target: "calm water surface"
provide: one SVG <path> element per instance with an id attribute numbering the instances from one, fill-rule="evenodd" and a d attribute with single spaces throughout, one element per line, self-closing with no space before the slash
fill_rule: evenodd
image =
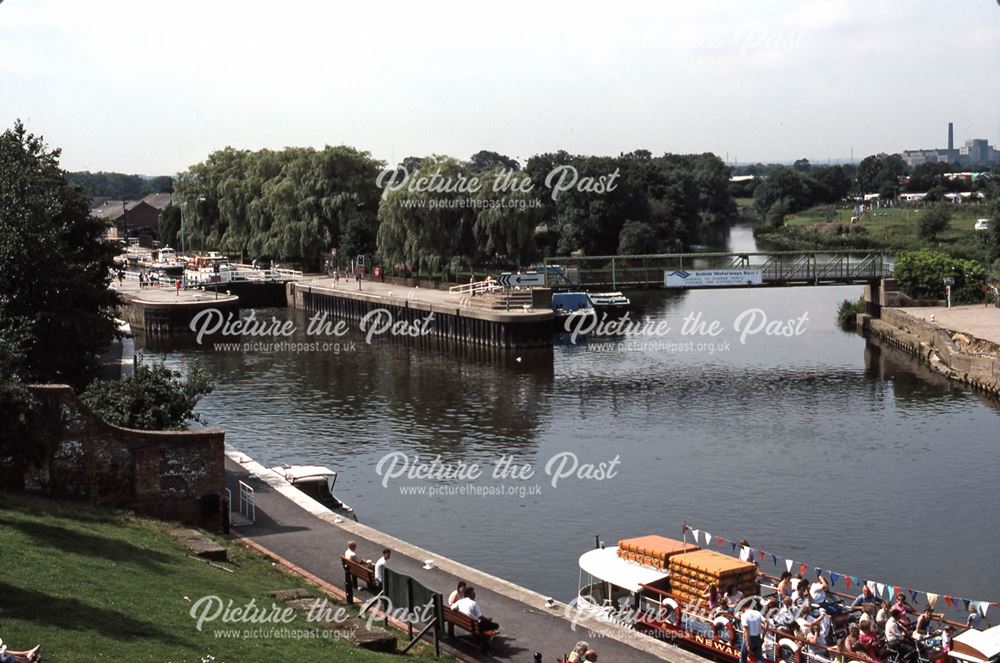
<path id="1" fill-rule="evenodd" d="M 558 345 L 550 355 L 495 358 L 469 351 L 446 353 L 382 341 L 337 355 L 312 352 L 214 352 L 171 348 L 167 360 L 178 367 L 200 360 L 217 376 L 218 386 L 198 407 L 207 424 L 226 429 L 227 443 L 269 466 L 285 463 L 322 463 L 339 471 L 338 492 L 368 525 L 564 600 L 575 595 L 578 557 L 599 536 L 608 543 L 649 532 L 678 537 L 682 521 L 732 540 L 747 537 L 753 545 L 810 565 L 931 592 L 1000 601 L 998 447 L 1000 443 L 1000 406 L 942 380 L 899 353 L 837 329 L 834 318 L 838 301 L 861 296 L 859 286 L 773 289 L 635 293 L 642 317 L 670 323 L 671 333 L 647 346 Z M 468 481 L 396 479 L 385 488 L 375 468 L 385 455 L 396 451 L 449 463 L 480 463 L 488 475 L 501 454 L 534 466 L 537 475 L 529 481 L 480 479 L 473 485 L 541 492 L 521 495 L 412 495 L 403 490 L 458 490 Z M 615 478 L 605 480 L 564 479 L 553 488 L 543 470 L 552 456 L 572 451 L 582 464 L 620 459 Z M 807 315 L 803 334 L 793 337 L 750 336 L 742 345 L 732 326 L 739 313 L 756 307 L 771 320 L 789 321 Z M 683 317 L 699 313 L 705 321 L 719 320 L 725 330 L 715 339 L 680 336 Z M 730 239 L 731 250 L 753 250 L 748 230 L 736 228 Z M 296 320 L 304 330 L 306 317 L 297 311 L 270 310 L 257 313 Z M 690 341 L 715 346 L 669 346 Z"/>

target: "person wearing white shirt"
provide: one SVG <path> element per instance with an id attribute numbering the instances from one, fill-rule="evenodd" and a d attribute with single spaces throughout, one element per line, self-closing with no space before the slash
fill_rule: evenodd
<path id="1" fill-rule="evenodd" d="M 478 627 L 483 631 L 495 631 L 500 627 L 496 622 L 483 615 L 475 599 L 476 596 L 474 588 L 466 586 L 463 593 L 463 597 L 450 606 L 451 609 L 459 612 L 477 621 Z"/>
<path id="2" fill-rule="evenodd" d="M 756 663 L 763 663 L 762 649 L 763 615 L 756 607 L 755 603 L 750 600 L 750 605 L 741 613 L 740 619 L 743 635 L 740 658 L 740 663 L 747 663 L 748 651 L 753 651 Z"/>
<path id="3" fill-rule="evenodd" d="M 377 585 L 377 589 L 381 592 L 384 581 L 384 570 L 391 555 L 391 550 L 388 548 L 384 548 L 382 556 L 375 564 L 374 570 L 375 580 Z"/>
<path id="4" fill-rule="evenodd" d="M 356 550 L 357 546 L 356 542 L 352 540 L 348 542 L 346 551 L 345 551 L 343 556 L 350 561 L 356 561 L 357 554 Z"/>
<path id="5" fill-rule="evenodd" d="M 888 619 L 885 626 L 885 634 L 886 644 L 889 649 L 894 650 L 899 654 L 898 661 L 905 661 L 909 659 L 914 652 L 914 645 L 906 636 L 906 632 L 900 623 L 901 611 L 896 608 L 892 608 Z"/>

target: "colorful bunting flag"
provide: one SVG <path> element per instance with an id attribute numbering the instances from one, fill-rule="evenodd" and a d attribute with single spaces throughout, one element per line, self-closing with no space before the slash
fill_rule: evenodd
<path id="1" fill-rule="evenodd" d="M 803 563 L 800 566 L 800 574 L 799 572 L 800 577 L 804 577 L 806 574 L 808 569 L 807 564 Z"/>
<path id="2" fill-rule="evenodd" d="M 844 581 L 847 589 L 849 590 L 851 587 L 853 580 L 852 576 L 846 575 L 844 577 Z"/>
<path id="3" fill-rule="evenodd" d="M 915 590 L 910 589 L 908 590 L 911 596 L 911 600 L 914 602 L 918 601 L 917 600 L 918 592 Z"/>
<path id="4" fill-rule="evenodd" d="M 875 583 L 877 590 L 877 595 L 880 597 L 884 595 L 886 587 L 883 583 L 879 583 L 877 582 Z"/>
<path id="5" fill-rule="evenodd" d="M 762 563 L 764 559 L 765 553 L 765 551 L 761 550 L 758 551 L 759 555 L 759 561 Z"/>
<path id="6" fill-rule="evenodd" d="M 774 567 L 775 566 L 777 566 L 778 562 L 778 556 L 772 553 L 772 558 Z"/>
<path id="7" fill-rule="evenodd" d="M 712 537 L 708 532 L 704 532 L 705 536 L 706 546 L 707 546 L 711 545 Z"/>
<path id="8" fill-rule="evenodd" d="M 939 595 L 932 593 L 928 592 L 926 594 L 928 605 L 934 608 L 937 601 L 939 597 Z"/>
<path id="9" fill-rule="evenodd" d="M 953 597 L 946 595 L 944 596 L 946 604 L 949 608 L 952 607 L 953 599 Z"/>
<path id="10" fill-rule="evenodd" d="M 817 577 L 822 576 L 823 571 L 822 570 L 822 569 L 818 567 L 814 567 L 816 568 L 814 569 L 817 576 Z"/>
<path id="11" fill-rule="evenodd" d="M 887 584 L 886 588 L 888 593 L 888 597 L 890 602 L 893 600 L 895 593 L 895 587 Z"/>
<path id="12" fill-rule="evenodd" d="M 730 542 L 732 547 L 732 549 L 735 553 L 735 551 L 737 547 L 737 543 L 735 542 Z"/>
<path id="13" fill-rule="evenodd" d="M 964 605 L 966 611 L 968 611 L 969 605 L 970 605 L 970 601 L 967 599 L 960 599 L 963 601 Z"/>
<path id="14" fill-rule="evenodd" d="M 699 540 L 700 536 L 700 530 L 696 529 L 692 529 L 691 531 L 693 535 L 693 540 L 695 544 L 697 544 Z"/>
<path id="15" fill-rule="evenodd" d="M 836 573 L 831 571 L 829 575 L 830 575 L 831 584 L 835 586 L 840 577 L 840 575 Z"/>
<path id="16" fill-rule="evenodd" d="M 720 536 L 721 537 L 717 537 L 717 546 L 721 547 L 724 543 L 725 542 L 724 538 Z"/>
<path id="17" fill-rule="evenodd" d="M 979 610 L 983 618 L 987 617 L 986 616 L 989 605 L 989 603 L 985 601 L 980 601 L 979 606 Z"/>
<path id="18" fill-rule="evenodd" d="M 785 561 L 786 569 L 790 574 L 792 567 L 794 563 L 792 559 L 786 559 Z"/>

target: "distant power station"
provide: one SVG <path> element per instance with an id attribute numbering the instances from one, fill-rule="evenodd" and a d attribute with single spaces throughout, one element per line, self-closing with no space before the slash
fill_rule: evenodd
<path id="1" fill-rule="evenodd" d="M 910 167 L 925 163 L 953 163 L 973 165 L 984 164 L 1000 164 L 1000 151 L 990 146 L 987 139 L 974 139 L 966 140 L 964 146 L 958 149 L 954 148 L 954 139 L 953 122 L 948 122 L 948 140 L 946 149 L 932 149 L 904 150 L 901 155 L 905 163 Z"/>

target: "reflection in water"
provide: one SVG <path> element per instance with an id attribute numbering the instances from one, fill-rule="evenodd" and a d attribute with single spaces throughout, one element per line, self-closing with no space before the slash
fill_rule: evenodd
<path id="1" fill-rule="evenodd" d="M 834 318 L 838 302 L 861 295 L 860 286 L 676 292 L 630 292 L 639 317 L 667 323 L 672 331 L 664 338 L 595 339 L 542 354 L 496 355 L 466 348 L 443 352 L 385 340 L 344 352 L 255 352 L 170 349 L 169 361 L 177 365 L 202 360 L 218 378 L 218 387 L 199 407 L 208 424 L 226 429 L 228 443 L 270 466 L 284 462 L 326 464 L 341 472 L 337 485 L 365 523 L 551 595 L 569 599 L 576 587 L 576 559 L 598 533 L 605 541 L 654 532 L 676 537 L 682 521 L 732 539 L 748 536 L 754 545 L 809 564 L 925 590 L 995 600 L 1000 577 L 994 554 L 1000 542 L 995 511 L 1000 495 L 996 480 L 997 404 L 950 384 L 895 350 L 838 329 Z M 447 494 L 464 487 L 461 481 L 399 480 L 384 486 L 375 466 L 393 451 L 485 465 L 487 477 L 475 485 L 508 488 L 512 494 Z M 553 486 L 545 462 L 566 451 L 593 465 L 620 457 L 619 473 L 611 480 L 565 479 Z M 774 322 L 807 316 L 800 336 L 741 335 L 732 327 L 740 313 L 754 308 Z M 488 473 L 502 453 L 534 466 L 537 474 L 528 481 L 494 480 Z M 723 327 L 717 336 L 681 335 L 684 318 L 693 314 Z M 733 228 L 730 250 L 754 250 L 749 228 Z M 301 312 L 273 311 L 301 322 Z"/>

